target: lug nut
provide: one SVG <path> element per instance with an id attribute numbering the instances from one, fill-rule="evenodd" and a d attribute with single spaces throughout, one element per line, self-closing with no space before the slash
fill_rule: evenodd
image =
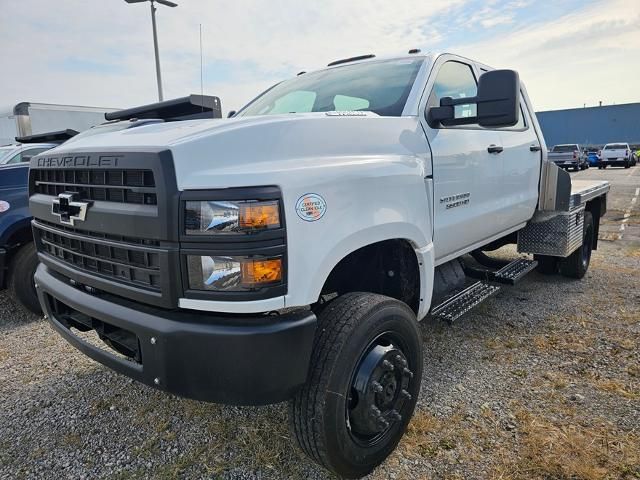
<path id="1" fill-rule="evenodd" d="M 404 358 L 400 355 L 396 355 L 395 359 L 396 363 L 398 363 L 403 367 L 407 367 L 407 362 L 405 358 Z"/>
<path id="2" fill-rule="evenodd" d="M 381 413 L 379 409 L 374 405 L 372 405 L 370 409 L 370 415 L 374 417 L 380 417 Z"/>
<path id="3" fill-rule="evenodd" d="M 405 368 L 404 367 L 403 372 L 406 375 L 410 377 L 408 378 L 413 378 L 414 375 L 412 371 L 407 368 Z"/>
<path id="4" fill-rule="evenodd" d="M 382 368 L 388 371 L 393 371 L 394 369 L 394 367 L 392 363 L 387 360 L 384 360 L 382 363 Z"/>
<path id="5" fill-rule="evenodd" d="M 389 422 L 385 419 L 381 417 L 378 420 L 378 424 L 384 428 L 386 428 L 385 429 L 389 427 Z"/>
<path id="6" fill-rule="evenodd" d="M 383 387 L 379 382 L 375 381 L 371 384 L 373 392 L 379 393 L 383 391 Z"/>
<path id="7" fill-rule="evenodd" d="M 392 410 L 389 414 L 390 417 L 397 421 L 403 420 L 402 419 L 401 413 L 400 415 L 399 412 L 395 410 Z"/>
<path id="8" fill-rule="evenodd" d="M 411 400 L 412 398 L 412 396 L 407 390 L 403 389 L 401 391 L 401 395 L 407 399 L 407 400 Z"/>

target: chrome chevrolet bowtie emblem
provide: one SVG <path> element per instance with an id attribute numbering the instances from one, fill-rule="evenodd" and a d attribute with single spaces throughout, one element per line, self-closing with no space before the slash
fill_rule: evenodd
<path id="1" fill-rule="evenodd" d="M 84 221 L 89 203 L 75 200 L 78 194 L 74 192 L 66 192 L 58 195 L 58 197 L 53 199 L 52 206 L 52 214 L 59 217 L 60 223 L 67 225 L 74 226 L 74 221 Z"/>

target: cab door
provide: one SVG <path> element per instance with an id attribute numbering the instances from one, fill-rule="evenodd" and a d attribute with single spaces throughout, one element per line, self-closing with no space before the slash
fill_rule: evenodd
<path id="1" fill-rule="evenodd" d="M 542 146 L 537 136 L 531 117 L 532 113 L 528 111 L 526 103 L 521 94 L 520 109 L 520 118 L 518 124 L 512 127 L 507 127 L 499 129 L 500 141 L 504 149 L 502 154 L 504 174 L 500 195 L 503 203 L 496 217 L 501 221 L 500 228 L 507 230 L 526 223 L 532 217 L 537 205 L 539 193 L 539 182 L 542 158 Z"/>
<path id="2" fill-rule="evenodd" d="M 420 111 L 424 128 L 432 153 L 432 162 L 434 202 L 434 249 L 437 264 L 443 263 L 468 250 L 475 244 L 491 238 L 502 232 L 508 222 L 500 216 L 504 214 L 504 203 L 502 199 L 503 161 L 503 147 L 499 131 L 484 129 L 475 124 L 454 127 L 430 126 L 427 117 L 428 108 L 439 105 L 441 97 L 463 98 L 476 96 L 477 92 L 477 78 L 475 68 L 466 60 L 450 55 L 441 55 L 436 61 L 427 84 Z M 456 105 L 456 118 L 476 116 L 476 105 Z"/>

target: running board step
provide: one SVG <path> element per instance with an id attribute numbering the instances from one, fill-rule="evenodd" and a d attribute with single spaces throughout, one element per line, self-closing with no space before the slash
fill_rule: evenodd
<path id="1" fill-rule="evenodd" d="M 488 280 L 505 284 L 514 285 L 530 272 L 537 267 L 538 262 L 534 260 L 522 259 L 517 259 L 508 264 L 496 272 L 490 272 L 488 275 Z"/>
<path id="2" fill-rule="evenodd" d="M 478 281 L 452 297 L 432 309 L 431 314 L 437 318 L 452 322 L 461 317 L 483 301 L 497 293 L 501 287 Z"/>

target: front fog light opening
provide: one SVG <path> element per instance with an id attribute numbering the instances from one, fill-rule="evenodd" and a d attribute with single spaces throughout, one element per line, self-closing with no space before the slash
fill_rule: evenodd
<path id="1" fill-rule="evenodd" d="M 283 283 L 282 257 L 268 257 L 210 256 L 204 256 L 188 255 L 187 261 L 189 288 L 194 290 L 217 291 L 221 292 L 254 290 L 264 287 L 277 285 Z"/>

